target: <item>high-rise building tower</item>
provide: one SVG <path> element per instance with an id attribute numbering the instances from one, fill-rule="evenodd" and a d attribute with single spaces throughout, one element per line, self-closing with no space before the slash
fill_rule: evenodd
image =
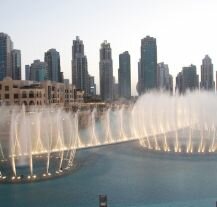
<path id="1" fill-rule="evenodd" d="M 176 77 L 176 82 L 175 91 L 180 94 L 183 93 L 184 89 L 183 88 L 183 77 L 182 72 L 179 72 L 177 76 Z"/>
<path id="2" fill-rule="evenodd" d="M 167 90 L 169 90 L 172 95 L 173 93 L 173 76 L 171 75 L 169 75 L 169 89 Z"/>
<path id="3" fill-rule="evenodd" d="M 145 38 L 141 40 L 141 54 L 140 67 L 141 76 L 138 84 L 139 86 L 139 94 L 143 93 L 149 90 L 155 89 L 157 86 L 157 50 L 156 39 L 152 37 L 148 36 L 145 37 Z"/>
<path id="4" fill-rule="evenodd" d="M 30 80 L 30 66 L 29 65 L 25 65 L 25 80 Z"/>
<path id="5" fill-rule="evenodd" d="M 113 100 L 118 100 L 119 98 L 119 83 L 116 83 L 116 80 L 114 76 L 113 77 Z"/>
<path id="6" fill-rule="evenodd" d="M 119 97 L 121 98 L 130 99 L 131 95 L 131 65 L 130 56 L 128 51 L 125 52 L 119 55 L 119 66 L 118 75 L 119 93 Z"/>
<path id="7" fill-rule="evenodd" d="M 196 67 L 195 65 L 191 65 L 187 67 L 183 67 L 182 72 L 177 75 L 176 80 L 176 90 L 180 93 L 184 93 L 188 90 L 191 90 L 189 91 L 195 90 L 199 88 L 199 75 L 198 77 Z"/>
<path id="8" fill-rule="evenodd" d="M 202 59 L 201 72 L 201 80 L 200 85 L 201 89 L 206 90 L 213 90 L 215 89 L 215 85 L 213 71 L 213 66 L 211 58 L 210 58 L 207 54 L 203 60 Z"/>
<path id="9" fill-rule="evenodd" d="M 47 63 L 43 62 L 42 62 L 39 60 L 33 60 L 35 61 L 31 64 L 30 69 L 30 80 L 37 81 L 42 81 L 47 80 L 48 75 L 47 68 Z"/>
<path id="10" fill-rule="evenodd" d="M 19 50 L 14 50 L 16 49 L 12 50 L 11 55 L 12 55 L 11 59 L 12 63 L 11 61 L 12 73 L 12 79 L 17 80 L 21 80 L 21 51 Z"/>
<path id="11" fill-rule="evenodd" d="M 197 70 L 195 65 L 191 65 L 188 67 L 183 67 L 183 72 L 182 70 L 183 76 L 183 83 L 184 93 L 187 90 L 194 90 L 199 88 L 199 76 L 197 74 Z"/>
<path id="12" fill-rule="evenodd" d="M 72 84 L 77 88 L 75 89 L 80 89 L 85 91 L 85 95 L 88 95 L 89 93 L 89 82 L 88 67 L 87 58 L 84 54 L 84 45 L 82 40 L 81 40 L 77 35 L 76 40 L 73 40 L 72 53 Z"/>
<path id="13" fill-rule="evenodd" d="M 112 55 L 112 51 L 110 45 L 111 44 L 106 41 L 105 41 L 101 44 L 100 53 L 100 61 L 99 65 L 100 83 L 100 93 L 102 100 L 107 101 L 111 101 L 113 98 L 113 66 Z"/>
<path id="14" fill-rule="evenodd" d="M 11 53 L 13 48 L 13 42 L 11 40 L 10 36 L 4 33 L 0 33 L 0 80 L 2 80 L 7 76 L 12 77 L 12 60 L 11 62 L 12 57 Z"/>
<path id="15" fill-rule="evenodd" d="M 141 83 L 142 85 L 141 71 L 141 58 L 138 63 L 138 81 L 136 87 L 136 89 L 139 95 L 142 94 L 142 90 Z"/>
<path id="16" fill-rule="evenodd" d="M 49 50 L 45 53 L 44 60 L 47 64 L 48 70 L 48 80 L 54 81 L 57 82 L 61 82 L 61 75 L 60 60 L 60 56 L 59 52 L 56 51 L 56 49 L 51 49 Z"/>
<path id="17" fill-rule="evenodd" d="M 62 72 L 60 72 L 59 78 L 59 82 L 62 83 L 64 83 L 64 73 Z"/>
<path id="18" fill-rule="evenodd" d="M 157 68 L 157 87 L 158 89 L 168 91 L 173 92 L 173 85 L 172 81 L 173 79 L 171 75 L 169 73 L 169 69 L 168 65 L 163 62 L 162 63 L 158 63 Z"/>
<path id="19" fill-rule="evenodd" d="M 96 96 L 96 86 L 94 78 L 94 76 L 90 76 L 89 74 L 89 79 L 90 93 L 91 96 Z"/>

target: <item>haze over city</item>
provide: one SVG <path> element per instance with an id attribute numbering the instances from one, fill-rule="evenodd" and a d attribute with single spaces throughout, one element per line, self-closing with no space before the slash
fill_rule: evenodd
<path id="1" fill-rule="evenodd" d="M 137 94 L 136 90 L 136 86 L 138 78 L 138 61 L 140 57 L 140 51 L 141 39 L 148 35 L 155 37 L 157 39 L 158 57 L 158 62 L 164 62 L 169 65 L 170 73 L 175 77 L 182 67 L 190 65 L 191 63 L 196 65 L 198 74 L 200 74 L 200 66 L 202 62 L 202 58 L 207 54 L 211 57 L 214 65 L 214 71 L 217 63 L 217 56 L 215 51 L 217 47 L 215 21 L 217 17 L 216 9 L 217 5 L 216 1 L 212 0 L 205 1 L 201 0 L 185 0 L 181 1 L 175 0 L 141 0 L 129 1 L 131 0 L 105 1 L 96 0 L 90 1 L 55 1 L 30 1 L 24 0 L 16 1 L 1 1 L 1 7 L 0 20 L 1 30 L 10 35 L 14 43 L 15 48 L 21 49 L 22 55 L 22 76 L 24 79 L 24 66 L 33 62 L 34 58 L 43 60 L 44 52 L 51 48 L 55 48 L 60 52 L 61 62 L 61 69 L 64 73 L 65 77 L 71 79 L 71 61 L 72 57 L 71 50 L 73 40 L 78 35 L 84 42 L 84 47 L 88 62 L 88 72 L 96 77 L 97 90 L 99 93 L 99 52 L 100 44 L 105 40 L 111 43 L 114 73 L 117 81 L 118 61 L 118 55 L 127 50 L 131 56 L 132 94 Z"/>
<path id="2" fill-rule="evenodd" d="M 0 0 L 0 207 L 39 207 L 72 207 L 183 207 L 190 206 L 200 207 L 217 206 L 217 47 L 217 0 L 76 0 Z"/>

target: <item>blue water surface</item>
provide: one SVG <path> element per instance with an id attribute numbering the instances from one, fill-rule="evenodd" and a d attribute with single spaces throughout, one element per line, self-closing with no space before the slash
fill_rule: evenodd
<path id="1" fill-rule="evenodd" d="M 217 155 L 210 156 L 206 155 L 200 156 L 196 155 L 192 156 L 168 154 L 148 152 L 141 148 L 137 142 L 133 142 L 85 150 L 81 150 L 76 153 L 76 162 L 80 166 L 69 175 L 60 178 L 29 184 L 4 184 L 0 185 L 0 207 L 23 207 L 27 206 L 36 207 L 98 207 L 98 194 L 107 194 L 109 207 L 195 207 L 205 207 L 214 206 L 217 199 Z"/>

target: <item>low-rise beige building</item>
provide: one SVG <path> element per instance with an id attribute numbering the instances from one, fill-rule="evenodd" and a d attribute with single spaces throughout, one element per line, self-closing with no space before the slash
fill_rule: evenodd
<path id="1" fill-rule="evenodd" d="M 84 92 L 76 90 L 71 84 L 67 84 L 48 81 L 38 82 L 22 80 L 13 80 L 7 76 L 3 81 L 0 81 L 0 104 L 11 105 L 36 105 L 41 106 L 41 105 L 64 106 L 69 106 L 75 103 L 79 102 L 83 102 Z"/>

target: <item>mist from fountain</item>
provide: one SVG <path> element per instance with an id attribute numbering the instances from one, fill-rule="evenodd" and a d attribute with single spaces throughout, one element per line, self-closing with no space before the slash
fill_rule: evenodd
<path id="1" fill-rule="evenodd" d="M 4 120 L 0 119 L 1 136 L 0 139 L 0 160 L 9 160 L 14 178 L 18 176 L 17 169 L 23 166 L 27 166 L 29 170 L 29 177 L 33 178 L 37 175 L 36 164 L 37 157 L 45 157 L 44 177 L 50 175 L 53 168 L 54 161 L 57 164 L 56 173 L 62 173 L 62 171 L 73 167 L 75 158 L 76 150 L 84 148 L 111 144 L 133 140 L 138 140 L 142 147 L 149 150 L 153 150 L 170 153 L 170 152 L 191 154 L 196 153 L 214 153 L 217 149 L 216 131 L 217 123 L 217 98 L 214 93 L 202 92 L 187 93 L 185 96 L 172 96 L 166 93 L 158 92 L 150 92 L 140 97 L 134 105 L 118 105 L 106 108 L 103 111 L 96 108 L 66 112 L 64 109 L 57 109 L 48 107 L 42 108 L 33 107 L 27 111 L 24 106 L 20 109 L 19 107 L 0 107 L 0 111 Z M 7 133 L 2 133 L 10 128 L 9 139 L 5 138 Z"/>
<path id="2" fill-rule="evenodd" d="M 133 113 L 135 117 L 140 117 L 142 124 L 134 124 L 134 131 L 139 132 L 140 142 L 145 148 L 166 151 L 189 153 L 195 153 L 216 152 L 216 135 L 215 131 L 217 123 L 217 118 L 216 114 L 217 110 L 217 98 L 214 93 L 204 92 L 199 92 L 189 93 L 184 96 L 171 96 L 168 94 L 155 92 L 157 93 L 150 93 L 143 96 L 138 100 L 134 106 Z M 143 130 L 141 130 L 142 126 L 143 125 Z"/>

